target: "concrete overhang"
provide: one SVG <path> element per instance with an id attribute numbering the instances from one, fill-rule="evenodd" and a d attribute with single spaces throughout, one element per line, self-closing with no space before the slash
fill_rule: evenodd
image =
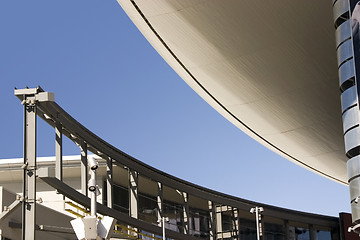
<path id="1" fill-rule="evenodd" d="M 332 1 L 275 1 L 245 0 L 241 1 L 231 0 L 227 1 L 205 0 L 158 0 L 154 1 L 140 0 L 123 1 L 117 0 L 137 27 L 157 51 L 182 78 L 185 82 L 216 110 L 244 132 L 265 146 L 297 164 L 341 183 L 347 183 L 346 162 L 343 139 L 339 89 Z"/>

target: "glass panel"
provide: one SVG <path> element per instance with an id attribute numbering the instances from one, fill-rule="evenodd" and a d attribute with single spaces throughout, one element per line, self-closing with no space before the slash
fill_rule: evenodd
<path id="1" fill-rule="evenodd" d="M 163 207 L 164 216 L 169 218 L 169 222 L 166 224 L 166 228 L 170 229 L 171 230 L 179 232 L 183 232 L 183 223 L 182 212 L 183 210 L 182 205 L 170 201 L 164 200 Z"/>
<path id="2" fill-rule="evenodd" d="M 125 187 L 118 185 L 114 184 L 113 187 L 113 209 L 115 209 L 124 213 L 128 213 L 129 207 L 129 200 L 128 191 Z M 108 196 L 107 195 L 107 185 L 105 180 L 103 186 L 103 192 L 102 190 L 103 196 L 103 204 L 106 205 Z"/>
<path id="3" fill-rule="evenodd" d="M 316 239 L 314 240 L 331 240 L 331 232 L 327 231 L 318 231 L 320 230 L 316 231 Z"/>
<path id="4" fill-rule="evenodd" d="M 139 212 L 139 219 L 149 222 L 154 223 L 152 224 L 157 224 L 158 219 L 157 218 L 157 213 L 158 209 L 157 208 L 157 204 L 156 197 L 140 193 L 137 195 L 139 196 L 138 200 Z"/>
<path id="5" fill-rule="evenodd" d="M 232 223 L 232 216 L 228 214 L 230 213 L 228 212 L 223 212 L 221 213 L 222 215 L 222 231 L 225 232 L 232 231 L 233 228 Z"/>
<path id="6" fill-rule="evenodd" d="M 239 235 L 241 240 L 256 240 L 257 236 L 256 225 L 255 221 L 247 219 L 240 218 L 240 225 L 239 229 L 240 231 Z"/>
<path id="7" fill-rule="evenodd" d="M 201 209 L 190 208 L 189 211 L 190 218 L 189 219 L 190 234 L 197 237 L 206 238 L 209 236 L 209 212 Z"/>
<path id="8" fill-rule="evenodd" d="M 124 187 L 117 185 L 113 185 L 113 208 L 124 213 L 127 213 L 128 215 L 129 209 L 129 198 L 128 189 Z"/>
<path id="9" fill-rule="evenodd" d="M 285 228 L 283 225 L 271 223 L 265 222 L 264 225 L 264 229 L 265 239 L 268 240 L 285 240 Z"/>
<path id="10" fill-rule="evenodd" d="M 142 230 L 140 230 L 141 235 L 140 233 L 136 239 L 138 239 L 147 240 L 162 239 L 162 236 L 158 235 Z M 136 238 L 128 238 L 130 239 L 134 239 Z M 165 238 L 168 240 L 171 238 Z M 116 239 L 118 239 L 117 237 Z"/>

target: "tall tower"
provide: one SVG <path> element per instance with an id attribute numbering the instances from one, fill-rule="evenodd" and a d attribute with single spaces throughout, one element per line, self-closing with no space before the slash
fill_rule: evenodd
<path id="1" fill-rule="evenodd" d="M 350 197 L 352 214 L 353 230 L 358 233 L 360 233 L 360 147 L 360 128 L 359 113 L 360 109 L 359 98 L 360 87 L 358 83 L 360 76 L 360 0 L 333 0 L 334 18 L 334 23 L 336 30 L 336 44 L 340 87 L 341 95 L 342 114 L 345 148 L 346 155 L 349 159 L 347 163 L 348 180 L 350 187 Z"/>

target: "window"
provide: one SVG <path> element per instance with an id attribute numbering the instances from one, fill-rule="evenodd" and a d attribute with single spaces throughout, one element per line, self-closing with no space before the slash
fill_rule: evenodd
<path id="1" fill-rule="evenodd" d="M 129 213 L 129 196 L 128 189 L 124 187 L 119 185 L 113 184 L 113 209 L 114 209 L 127 214 Z M 107 185 L 105 180 L 103 187 L 103 192 L 104 198 L 103 199 L 105 205 L 107 202 Z"/>
<path id="2" fill-rule="evenodd" d="M 310 236 L 309 229 L 299 227 L 295 227 L 291 226 L 289 228 L 289 239 L 292 240 L 310 240 Z"/>

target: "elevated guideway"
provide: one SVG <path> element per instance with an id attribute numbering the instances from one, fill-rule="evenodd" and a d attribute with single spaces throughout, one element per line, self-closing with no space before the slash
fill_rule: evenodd
<path id="1" fill-rule="evenodd" d="M 142 219 L 139 213 L 156 212 L 157 218 L 167 216 L 176 222 L 176 228 L 166 229 L 166 236 L 175 239 L 193 239 L 202 238 L 211 239 L 240 238 L 244 234 L 254 234 L 254 228 L 244 226 L 245 221 L 250 225 L 255 224 L 254 217 L 249 211 L 255 207 L 260 207 L 264 210 L 261 214 L 264 222 L 260 222 L 264 226 L 262 234 L 279 235 L 287 239 L 292 230 L 296 234 L 295 227 L 302 226 L 313 234 L 327 232 L 329 239 L 338 240 L 340 234 L 338 218 L 307 213 L 276 207 L 243 199 L 218 192 L 196 185 L 168 174 L 152 167 L 136 159 L 116 148 L 97 136 L 78 122 L 56 103 L 54 99 L 54 94 L 44 91 L 40 87 L 31 89 L 15 89 L 15 95 L 21 100 L 25 110 L 25 151 L 24 174 L 31 170 L 31 174 L 26 174 L 26 185 L 24 193 L 24 199 L 28 199 L 26 194 L 32 194 L 36 199 L 36 185 L 32 186 L 33 178 L 37 176 L 66 197 L 86 208 L 90 206 L 90 199 L 86 196 L 87 182 L 87 150 L 106 160 L 107 170 L 105 182 L 107 199 L 105 204 L 98 204 L 99 213 L 113 217 L 121 224 L 129 225 L 139 232 L 144 231 L 154 234 L 161 235 L 161 228 L 155 223 L 150 221 L 148 217 Z M 36 114 L 55 129 L 56 134 L 55 143 L 56 147 L 55 170 L 53 175 L 50 168 L 37 169 L 36 156 L 33 164 L 28 156 L 33 156 L 36 149 L 32 144 L 36 139 Z M 81 155 L 81 193 L 72 188 L 63 182 L 62 149 L 62 136 L 67 137 L 80 147 Z M 114 203 L 114 171 L 125 173 L 128 179 L 124 188 L 129 190 L 124 192 L 129 200 L 129 206 L 126 206 L 126 213 L 113 209 Z M 154 199 L 155 210 L 140 204 L 140 194 L 147 194 L 147 199 Z M 30 215 L 37 205 L 33 205 L 28 210 Z M 175 207 L 175 211 L 170 207 L 169 202 Z M 231 219 L 229 223 L 223 222 L 227 219 Z M 200 224 L 196 227 L 195 221 Z M 273 226 L 278 226 L 275 230 Z"/>

